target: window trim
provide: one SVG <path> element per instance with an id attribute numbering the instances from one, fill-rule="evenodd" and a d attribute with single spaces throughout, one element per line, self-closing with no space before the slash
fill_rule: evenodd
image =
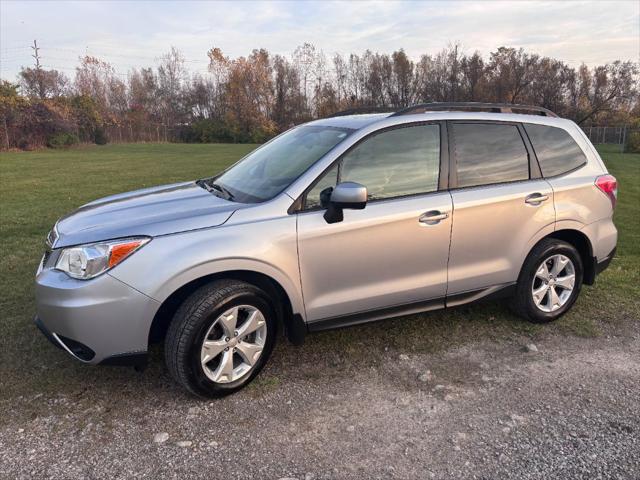
<path id="1" fill-rule="evenodd" d="M 517 127 L 517 129 L 528 156 L 529 178 L 523 179 L 467 186 L 458 186 L 457 169 L 457 160 L 453 146 L 453 128 L 449 128 L 449 136 L 448 136 L 450 156 L 449 190 L 455 190 L 470 189 L 525 182 L 543 178 L 541 172 L 537 157 L 523 125 L 519 122 L 494 120 L 447 120 L 448 127 L 452 127 L 456 124 L 506 125 Z"/>
<path id="2" fill-rule="evenodd" d="M 440 139 L 440 153 L 438 177 L 438 185 L 437 189 L 429 192 L 423 192 L 369 200 L 367 203 L 375 203 L 383 201 L 389 201 L 433 194 L 448 190 L 450 177 L 449 158 L 449 149 L 447 125 L 447 121 L 436 121 L 432 120 L 398 124 L 378 129 L 369 133 L 357 141 L 338 157 L 314 179 L 292 204 L 288 210 L 289 214 L 323 211 L 326 209 L 320 206 L 309 208 L 305 208 L 306 196 L 325 175 L 338 163 L 338 181 L 340 178 L 341 162 L 345 156 L 362 143 L 380 134 L 397 129 L 428 125 L 436 125 L 439 127 Z"/>
<path id="3" fill-rule="evenodd" d="M 555 179 L 574 172 L 582 168 L 588 164 L 588 157 L 586 153 L 570 132 L 563 128 L 551 125 L 526 122 L 522 122 L 522 129 L 531 146 L 531 149 L 536 157 L 536 161 L 540 170 L 540 178 L 549 179 Z M 542 173 L 542 169 L 540 165 L 540 161 L 537 156 L 535 149 L 526 129 L 526 125 L 541 126 L 561 130 L 571 138 L 582 154 L 584 159 L 584 162 L 571 169 L 555 175 L 546 176 Z"/>

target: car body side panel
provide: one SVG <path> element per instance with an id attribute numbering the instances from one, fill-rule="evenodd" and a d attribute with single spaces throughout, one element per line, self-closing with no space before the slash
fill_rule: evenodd
<path id="1" fill-rule="evenodd" d="M 540 239 L 554 230 L 555 214 L 551 187 L 544 179 L 461 189 L 452 191 L 454 210 L 448 277 L 448 295 L 496 285 L 506 284 L 517 280 L 521 267 L 532 246 Z M 539 193 L 550 196 L 548 200 L 536 206 L 525 203 L 525 198 L 532 193 Z"/>
<path id="2" fill-rule="evenodd" d="M 364 210 L 345 210 L 343 222 L 328 224 L 323 217 L 323 211 L 306 212 L 298 214 L 300 269 L 308 321 L 314 321 L 358 312 L 444 297 L 446 290 L 447 263 L 451 228 L 451 197 L 447 191 L 369 203 Z M 418 220 L 423 213 L 436 210 L 449 216 L 435 225 L 423 225 Z"/>
<path id="3" fill-rule="evenodd" d="M 557 178 L 552 178 L 548 180 L 553 189 L 554 193 L 558 221 L 569 220 L 574 220 L 584 225 L 612 216 L 611 202 L 608 197 L 601 192 L 595 185 L 595 175 L 586 173 L 576 176 L 571 175 Z"/>

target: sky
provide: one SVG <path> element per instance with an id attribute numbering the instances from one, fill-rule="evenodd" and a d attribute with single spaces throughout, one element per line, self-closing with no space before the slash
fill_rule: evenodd
<path id="1" fill-rule="evenodd" d="M 268 1 L 200 2 L 139 1 L 47 2 L 0 0 L 0 78 L 14 80 L 22 65 L 33 64 L 31 45 L 36 38 L 44 66 L 72 75 L 80 55 L 91 54 L 109 62 L 123 78 L 132 67 L 156 66 L 159 57 L 174 46 L 183 52 L 189 71 L 205 73 L 207 66 L 206 50 L 216 46 L 231 57 L 246 55 L 254 48 L 265 48 L 272 53 L 290 55 L 298 45 L 308 41 L 329 56 L 335 53 L 361 53 L 368 49 L 386 54 L 402 48 L 416 61 L 423 53 L 434 54 L 449 44 L 460 43 L 465 53 L 481 52 L 485 57 L 499 46 L 521 47 L 531 52 L 560 59 L 577 68 L 583 62 L 592 67 L 619 59 L 636 61 L 640 60 L 640 1 L 430 1 L 274 2 Z"/>

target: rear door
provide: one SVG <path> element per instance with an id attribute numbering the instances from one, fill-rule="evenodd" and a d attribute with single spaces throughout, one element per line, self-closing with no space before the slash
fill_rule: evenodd
<path id="1" fill-rule="evenodd" d="M 425 309 L 418 303 L 437 298 L 443 307 L 446 290 L 446 274 L 451 226 L 451 198 L 446 188 L 447 173 L 440 174 L 441 163 L 445 165 L 447 143 L 444 125 L 437 124 L 404 125 L 378 132 L 360 141 L 319 178 L 306 194 L 303 211 L 297 213 L 300 272 L 307 317 L 309 323 L 333 318 L 337 323 L 354 323 L 353 319 L 341 317 L 388 308 L 414 305 L 416 309 Z M 343 181 L 355 181 L 368 187 L 369 198 L 365 210 L 344 210 L 344 221 L 330 224 L 324 220 L 320 192 Z"/>
<path id="2" fill-rule="evenodd" d="M 449 122 L 449 132 L 451 156 L 451 192 L 454 211 L 448 277 L 448 296 L 516 282 L 522 264 L 534 241 L 544 230 L 553 231 L 555 213 L 552 189 L 548 182 L 541 178 L 540 170 L 525 132 L 520 124 L 501 122 Z"/>

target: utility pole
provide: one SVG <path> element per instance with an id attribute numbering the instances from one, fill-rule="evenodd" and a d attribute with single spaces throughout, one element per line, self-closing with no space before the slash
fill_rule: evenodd
<path id="1" fill-rule="evenodd" d="M 39 51 L 40 49 L 37 45 L 37 40 L 34 39 L 33 44 L 34 45 L 30 47 L 34 53 L 32 56 L 35 60 L 35 65 L 38 87 L 38 93 L 40 99 L 45 99 L 45 91 L 41 68 Z"/>

